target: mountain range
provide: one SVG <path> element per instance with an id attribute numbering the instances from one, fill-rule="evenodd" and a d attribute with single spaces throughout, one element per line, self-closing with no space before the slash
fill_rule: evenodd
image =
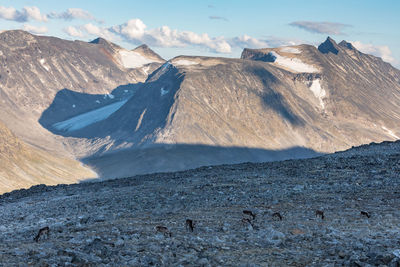
<path id="1" fill-rule="evenodd" d="M 0 130 L 0 157 L 7 167 L 0 174 L 0 182 L 3 192 L 40 183 L 68 183 L 91 178 L 116 178 L 148 173 L 182 170 L 207 165 L 269 161 L 297 158 L 305 158 L 347 149 L 361 144 L 397 139 L 400 134 L 400 71 L 377 57 L 362 53 L 345 40 L 337 44 L 331 37 L 317 47 L 310 45 L 257 49 L 244 49 L 241 58 L 225 58 L 190 56 L 179 56 L 166 61 L 145 45 L 132 50 L 127 50 L 102 38 L 89 42 L 63 40 L 58 38 L 32 35 L 23 31 L 5 31 L 0 34 Z"/>

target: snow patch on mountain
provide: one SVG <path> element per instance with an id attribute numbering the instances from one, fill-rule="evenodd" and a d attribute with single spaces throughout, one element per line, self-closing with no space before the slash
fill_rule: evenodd
<path id="1" fill-rule="evenodd" d="M 53 124 L 54 128 L 61 131 L 69 131 L 69 132 L 81 129 L 87 126 L 105 119 L 122 107 L 128 100 L 123 100 L 103 107 L 74 117 L 64 121 Z"/>
<path id="2" fill-rule="evenodd" d="M 132 51 L 125 50 L 121 50 L 120 49 L 119 54 L 121 58 L 122 64 L 125 68 L 138 68 L 143 66 L 147 64 L 155 62 L 154 60 L 147 58 L 136 52 Z"/>
<path id="3" fill-rule="evenodd" d="M 305 63 L 300 60 L 301 59 L 295 58 L 291 58 L 285 57 L 280 55 L 274 51 L 269 52 L 269 54 L 272 58 L 274 60 L 273 62 L 283 67 L 285 67 L 295 72 L 300 72 L 311 73 L 318 72 L 318 69 L 311 65 Z"/>
<path id="4" fill-rule="evenodd" d="M 320 79 L 316 79 L 313 81 L 312 82 L 310 86 L 310 89 L 316 98 L 318 98 L 320 103 L 321 108 L 325 108 L 324 107 L 323 97 L 324 99 L 326 96 L 326 92 L 322 87 L 320 81 Z"/>
<path id="5" fill-rule="evenodd" d="M 45 67 L 46 71 L 49 71 L 49 69 L 45 64 L 45 59 L 40 59 L 39 63 L 40 61 L 40 63 L 43 67 L 44 69 Z"/>
<path id="6" fill-rule="evenodd" d="M 298 48 L 292 47 L 283 47 L 279 49 L 282 53 L 283 52 L 295 54 L 300 54 L 301 52 Z"/>
<path id="7" fill-rule="evenodd" d="M 150 68 L 151 67 L 147 66 L 143 68 L 142 70 L 147 76 L 148 74 L 148 72 Z"/>
<path id="8" fill-rule="evenodd" d="M 389 129 L 384 126 L 382 126 L 382 129 L 385 131 L 391 136 L 396 139 L 400 139 L 400 137 L 396 135 L 393 131 Z"/>
<path id="9" fill-rule="evenodd" d="M 103 98 L 105 99 L 110 98 L 108 99 L 113 99 L 116 97 L 112 94 L 105 94 Z"/>
<path id="10" fill-rule="evenodd" d="M 172 62 L 176 65 L 181 65 L 185 66 L 194 65 L 200 64 L 198 63 L 197 62 L 184 59 L 182 59 Z"/>
<path id="11" fill-rule="evenodd" d="M 160 91 L 161 95 L 162 96 L 163 96 L 169 93 L 169 90 L 165 90 L 163 86 Z"/>

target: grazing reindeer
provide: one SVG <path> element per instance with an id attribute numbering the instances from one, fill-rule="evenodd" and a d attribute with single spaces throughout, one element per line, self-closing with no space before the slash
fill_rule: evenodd
<path id="1" fill-rule="evenodd" d="M 282 216 L 279 212 L 276 212 L 272 214 L 272 215 L 273 218 L 277 218 L 278 220 L 282 221 L 283 217 Z"/>
<path id="2" fill-rule="evenodd" d="M 163 233 L 165 237 L 166 236 L 171 237 L 172 235 L 172 234 L 168 229 L 167 227 L 163 226 L 156 226 L 156 228 L 155 228 L 157 232 Z"/>
<path id="3" fill-rule="evenodd" d="M 325 216 L 324 217 L 324 212 L 320 210 L 316 210 L 315 215 L 316 213 L 316 217 L 319 217 L 317 216 L 321 217 L 322 220 L 324 220 Z"/>
<path id="4" fill-rule="evenodd" d="M 370 218 L 370 214 L 368 212 L 362 211 L 361 210 L 360 214 L 367 217 L 368 218 Z"/>
<path id="5" fill-rule="evenodd" d="M 254 220 L 256 216 L 252 211 L 248 210 L 243 210 L 243 214 L 250 216 L 252 219 L 253 220 Z"/>
<path id="6" fill-rule="evenodd" d="M 194 224 L 193 220 L 189 219 L 187 219 L 185 223 L 185 226 L 186 230 L 191 231 L 189 232 L 193 232 L 194 230 L 195 222 Z"/>
<path id="7" fill-rule="evenodd" d="M 253 229 L 254 227 L 254 225 L 252 220 L 248 218 L 242 218 L 241 222 L 246 225 L 249 224 L 250 224 Z"/>
<path id="8" fill-rule="evenodd" d="M 42 236 L 46 236 L 47 239 L 49 236 L 49 231 L 50 231 L 48 226 L 45 227 L 40 229 L 38 233 L 35 237 L 34 240 L 35 242 L 39 242 L 39 240 Z"/>

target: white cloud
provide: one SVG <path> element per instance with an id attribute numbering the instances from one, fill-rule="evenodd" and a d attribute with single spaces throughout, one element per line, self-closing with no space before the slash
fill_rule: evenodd
<path id="1" fill-rule="evenodd" d="M 351 25 L 341 23 L 331 22 L 323 22 L 303 21 L 296 21 L 291 23 L 288 25 L 294 26 L 313 33 L 325 34 L 340 35 L 344 34 L 343 30 L 347 27 L 350 27 Z"/>
<path id="2" fill-rule="evenodd" d="M 199 34 L 188 31 L 180 31 L 175 29 L 171 29 L 167 26 L 146 30 L 146 25 L 139 19 L 132 19 L 126 23 L 109 28 L 107 31 L 112 32 L 118 35 L 128 41 L 136 44 L 141 43 L 145 43 L 152 46 L 165 47 L 184 47 L 192 45 L 196 46 L 205 47 L 211 51 L 219 53 L 231 53 L 231 45 L 222 37 L 210 38 L 207 33 Z"/>
<path id="3" fill-rule="evenodd" d="M 19 22 L 26 22 L 32 20 L 34 20 L 43 22 L 47 21 L 47 16 L 41 13 L 38 7 L 33 6 L 31 7 L 23 7 L 22 10 L 17 10 L 13 7 L 8 7 L 0 6 L 0 18 Z"/>
<path id="4" fill-rule="evenodd" d="M 271 36 L 264 39 L 259 39 L 249 36 L 245 34 L 241 36 L 232 38 L 227 41 L 232 45 L 230 46 L 241 48 L 264 48 L 271 47 L 288 46 L 300 44 L 305 42 L 303 42 L 299 40 L 295 40 L 279 38 Z"/>
<path id="5" fill-rule="evenodd" d="M 146 26 L 140 19 L 132 19 L 127 22 L 121 25 L 119 25 L 112 27 L 112 30 L 117 33 L 123 36 L 127 39 L 132 40 L 140 40 L 143 36 L 145 34 L 145 30 Z"/>
<path id="6" fill-rule="evenodd" d="M 97 21 L 95 17 L 92 14 L 85 10 L 78 8 L 70 8 L 65 11 L 61 13 L 53 12 L 52 12 L 49 14 L 48 15 L 49 18 L 54 19 L 58 19 L 71 20 L 75 19 L 90 20 L 95 20 Z"/>
<path id="7" fill-rule="evenodd" d="M 91 23 L 87 23 L 89 24 L 86 24 L 81 28 L 89 34 L 92 35 L 99 37 L 101 37 L 106 39 L 112 41 L 118 40 L 117 36 L 110 31 L 109 29 L 102 27 L 97 26 Z"/>
<path id="8" fill-rule="evenodd" d="M 23 10 L 27 17 L 32 19 L 35 20 L 45 22 L 47 21 L 47 16 L 43 14 L 41 14 L 39 8 L 35 7 L 24 7 Z"/>
<path id="9" fill-rule="evenodd" d="M 79 29 L 75 27 L 71 26 L 69 26 L 65 28 L 62 30 L 70 36 L 75 37 L 81 37 L 81 38 L 85 36 L 83 32 Z"/>
<path id="10" fill-rule="evenodd" d="M 43 34 L 47 32 L 48 31 L 47 27 L 43 26 L 35 26 L 27 24 L 26 23 L 23 27 L 23 30 L 27 31 L 34 34 Z"/>
<path id="11" fill-rule="evenodd" d="M 391 63 L 396 63 L 397 61 L 393 58 L 392 53 L 389 47 L 385 45 L 381 46 L 374 45 L 370 44 L 365 44 L 359 41 L 351 41 L 350 43 L 357 49 L 364 53 L 369 54 L 376 55 L 374 56 L 380 57 L 385 61 Z"/>
<path id="12" fill-rule="evenodd" d="M 98 37 L 102 37 L 111 41 L 125 40 L 136 45 L 143 43 L 156 47 L 184 47 L 195 46 L 204 48 L 212 52 L 228 54 L 232 52 L 232 48 L 258 48 L 273 47 L 285 45 L 294 45 L 300 42 L 296 40 L 282 39 L 274 37 L 268 37 L 265 39 L 259 39 L 246 35 L 233 38 L 226 38 L 222 36 L 215 37 L 211 37 L 206 33 L 199 34 L 191 31 L 182 31 L 165 26 L 149 29 L 143 21 L 139 19 L 131 19 L 125 23 L 107 28 L 99 26 L 89 23 L 79 28 L 71 27 L 64 28 L 64 31 L 71 36 L 76 37 L 82 37 L 86 33 Z"/>
<path id="13" fill-rule="evenodd" d="M 236 37 L 231 39 L 231 44 L 238 47 L 255 48 L 262 48 L 269 47 L 269 43 L 265 41 L 257 39 L 247 35 L 241 35 L 243 36 Z"/>
<path id="14" fill-rule="evenodd" d="M 217 16 L 213 15 L 214 16 L 209 16 L 209 19 L 214 20 L 222 20 L 227 22 L 230 21 L 226 18 L 221 16 Z"/>

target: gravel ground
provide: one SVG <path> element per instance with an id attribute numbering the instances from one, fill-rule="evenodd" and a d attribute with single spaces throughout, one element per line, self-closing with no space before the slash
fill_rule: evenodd
<path id="1" fill-rule="evenodd" d="M 39 186 L 2 195 L 0 201 L 0 266 L 255 266 L 400 266 L 400 143 L 386 142 L 312 159 L 255 164 L 248 163 L 207 167 L 182 172 L 147 175 L 115 180 L 49 187 Z M 38 241 L 33 241 L 38 231 L 48 226 L 49 234 L 44 230 Z M 194 225 L 193 232 L 190 224 L 191 220 Z"/>

